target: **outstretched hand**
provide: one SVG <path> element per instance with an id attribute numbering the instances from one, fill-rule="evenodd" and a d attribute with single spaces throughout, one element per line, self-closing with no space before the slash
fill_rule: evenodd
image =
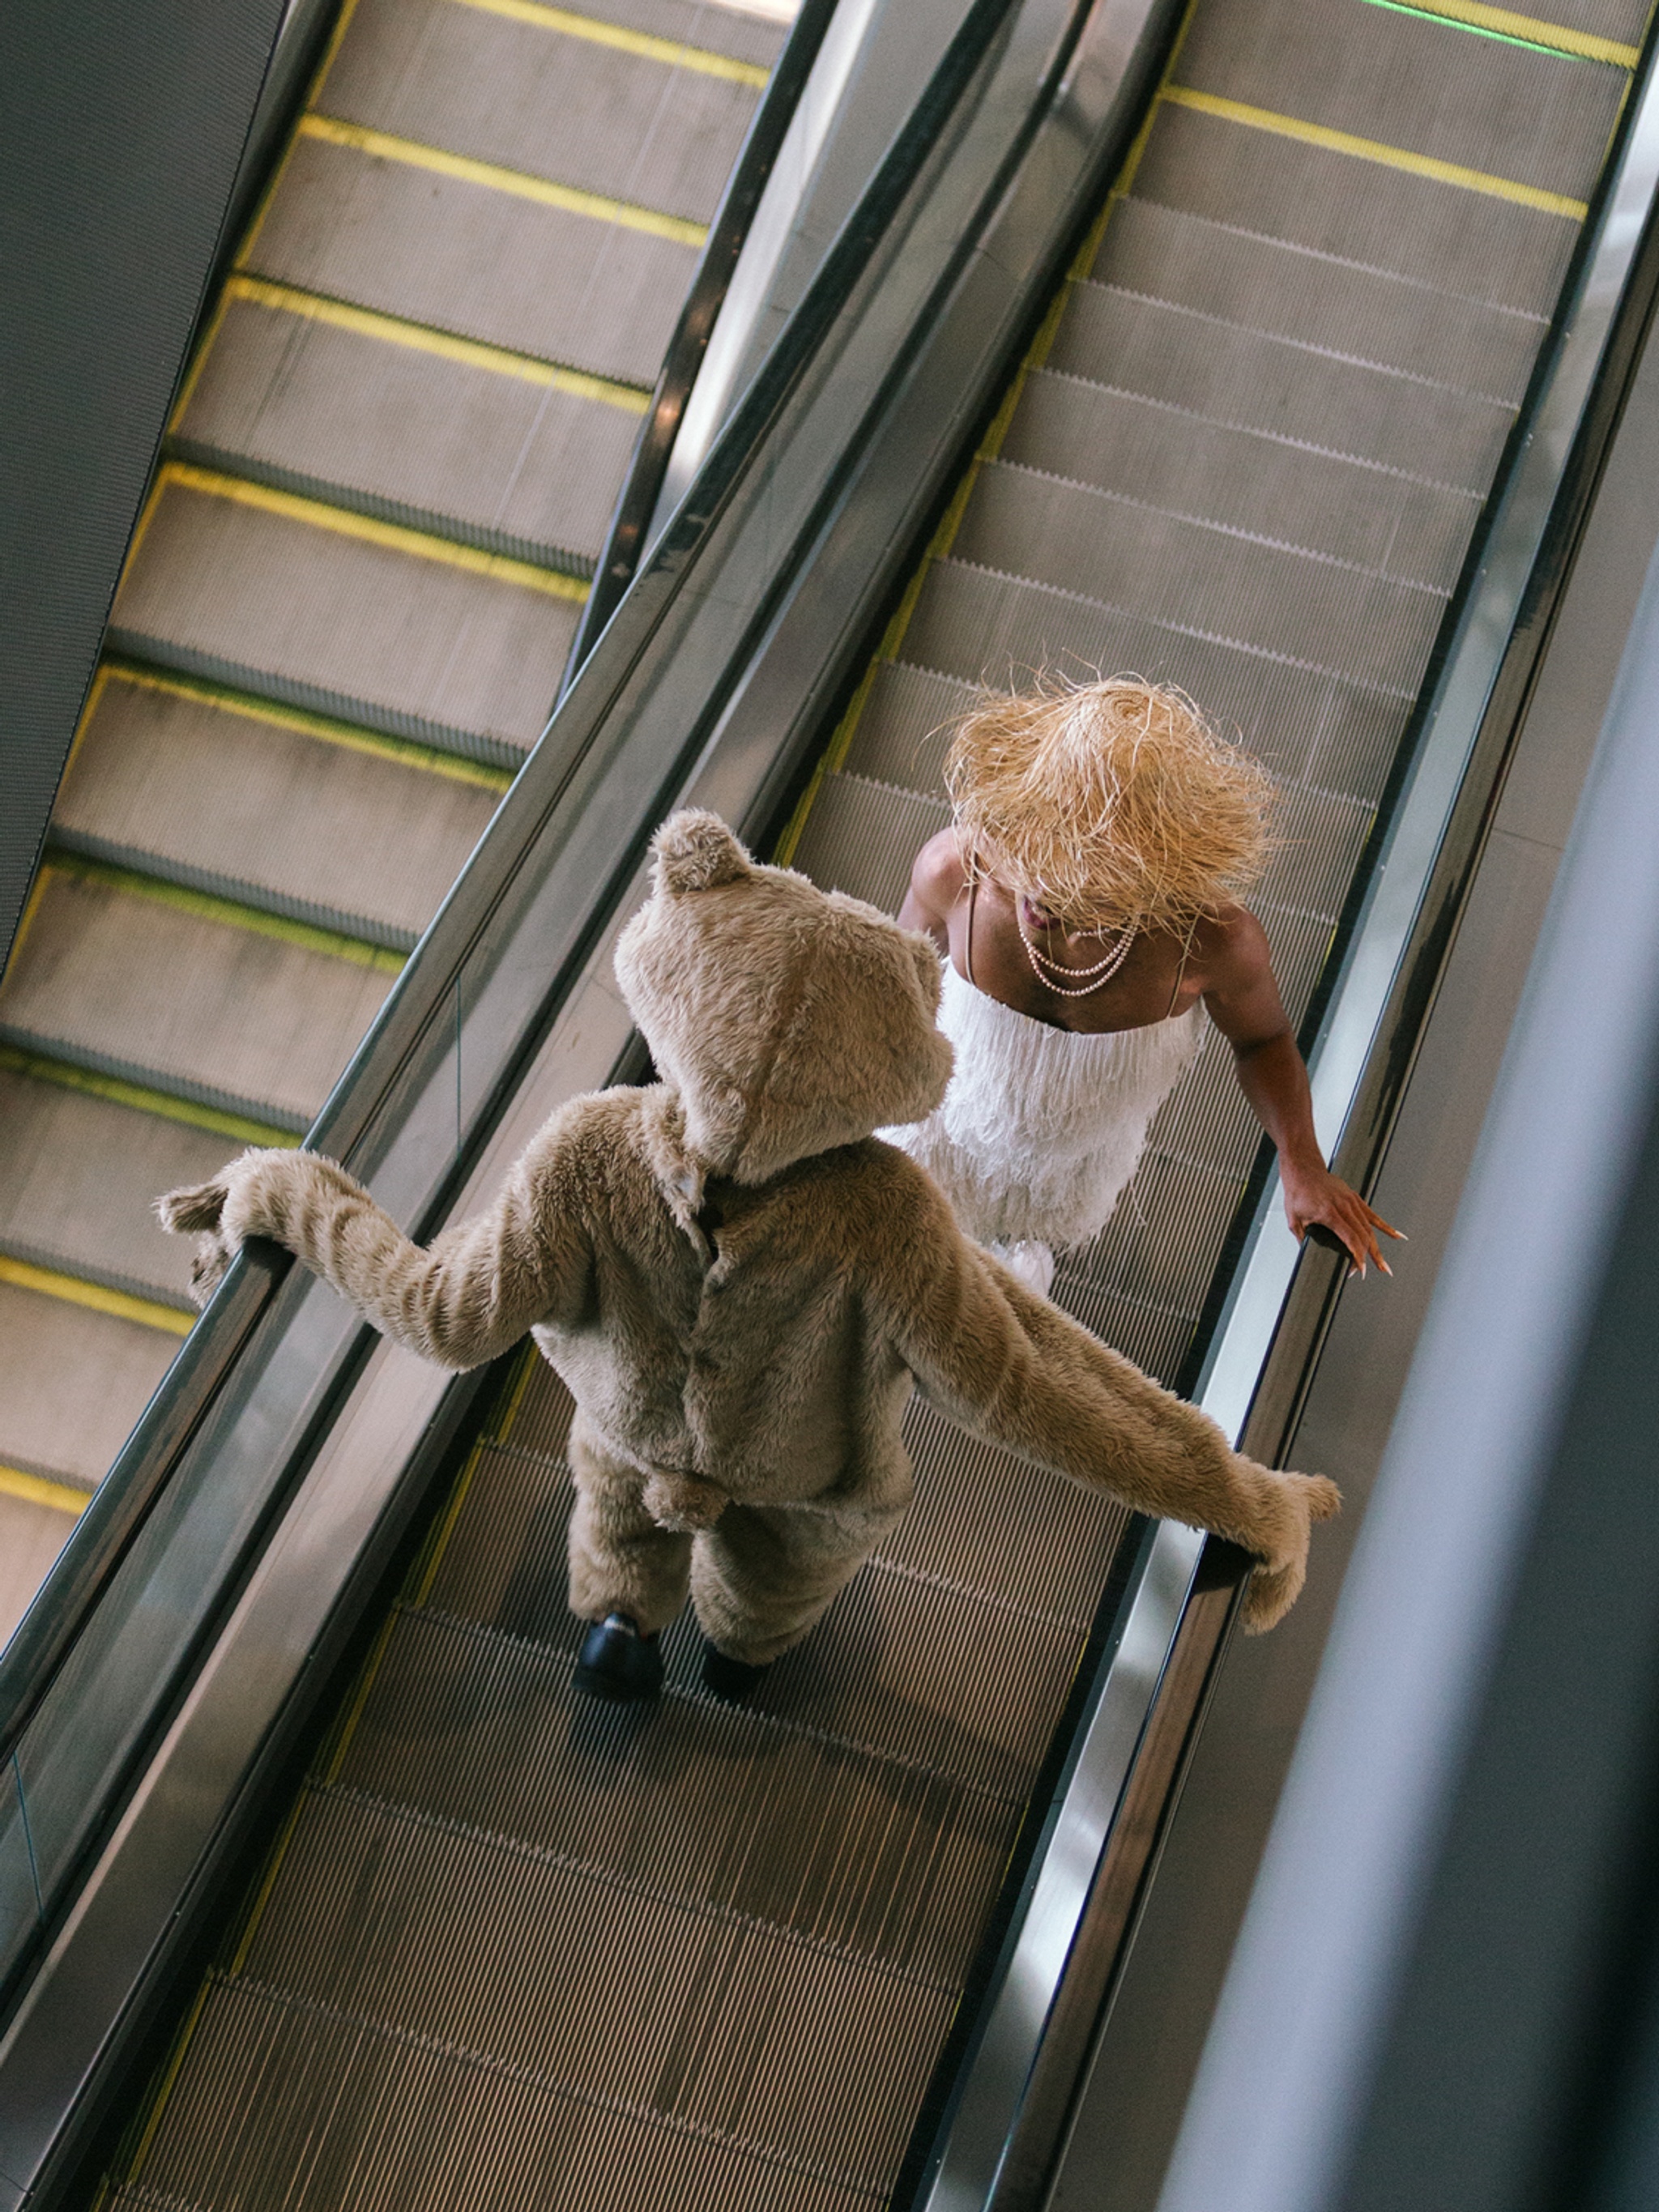
<path id="1" fill-rule="evenodd" d="M 1280 1164 L 1286 1217 L 1299 1243 L 1316 1224 L 1325 1228 L 1350 1256 L 1351 1272 L 1363 1277 L 1372 1262 L 1386 1275 L 1392 1273 L 1382 1252 L 1378 1233 L 1405 1242 L 1404 1233 L 1393 1227 L 1340 1178 L 1324 1167 L 1289 1169 Z"/>

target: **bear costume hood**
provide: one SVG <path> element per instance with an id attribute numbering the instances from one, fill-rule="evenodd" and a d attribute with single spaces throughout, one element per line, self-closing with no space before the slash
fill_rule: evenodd
<path id="1" fill-rule="evenodd" d="M 614 961 L 619 985 L 661 1074 L 682 1103 L 684 1149 L 693 1170 L 752 1187 L 764 1183 L 795 1162 L 927 1115 L 942 1100 L 952 1067 L 952 1047 L 935 1026 L 940 994 L 939 963 L 931 944 L 870 906 L 840 892 L 826 893 L 794 871 L 755 862 L 726 824 L 711 812 L 686 811 L 672 815 L 653 838 L 652 895 L 623 932 Z"/>

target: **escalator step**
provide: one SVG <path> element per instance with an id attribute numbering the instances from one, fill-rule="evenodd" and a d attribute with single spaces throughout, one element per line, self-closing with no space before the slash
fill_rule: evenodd
<path id="1" fill-rule="evenodd" d="M 56 805 L 53 829 L 146 854 L 180 870 L 234 878 L 291 902 L 296 914 L 349 896 L 361 914 L 412 938 L 425 927 L 495 811 L 500 791 L 334 742 L 264 714 L 112 671 L 100 688 Z"/>
<path id="2" fill-rule="evenodd" d="M 477 2056 L 572 2095 L 704 2132 L 857 2186 L 878 2187 L 891 2176 L 927 2077 L 927 2052 L 941 2034 L 956 2002 L 956 1986 L 894 1970 L 740 1912 L 677 1901 L 617 1875 L 355 1797 L 309 1796 L 283 1854 L 287 1877 L 264 1908 L 240 1966 L 249 1980 L 301 2003 L 388 2027 L 429 2045 Z M 833 2100 L 816 2094 L 833 2067 L 839 2087 Z"/>
<path id="3" fill-rule="evenodd" d="M 1583 200 L 1593 188 L 1628 80 L 1615 68 L 1471 35 L 1455 25 L 1398 9 L 1357 6 L 1352 0 L 1229 0 L 1228 6 L 1200 11 L 1182 48 L 1176 76 L 1180 84 L 1457 166 Z M 1256 227 L 1243 211 L 1232 219 Z M 1349 192 L 1366 189 L 1351 178 Z"/>
<path id="4" fill-rule="evenodd" d="M 712 216 L 760 93 L 752 63 L 717 73 L 720 58 L 700 47 L 685 67 L 550 27 L 547 23 L 441 0 L 360 0 L 340 51 L 315 99 L 322 112 L 464 155 L 705 223 Z"/>
<path id="5" fill-rule="evenodd" d="M 585 393 L 574 375 L 481 349 L 474 361 L 441 352 L 442 341 L 388 322 L 356 330 L 306 312 L 307 296 L 270 289 L 270 303 L 242 295 L 231 302 L 176 428 L 178 439 L 191 455 L 331 484 L 476 532 L 557 553 L 568 565 L 591 563 L 599 551 L 647 401 L 629 386 L 594 385 Z M 559 389 L 556 374 L 577 389 Z"/>
<path id="6" fill-rule="evenodd" d="M 89 1489 L 101 1480 L 179 1348 L 179 1335 L 0 1280 L 0 1462 Z"/>
<path id="7" fill-rule="evenodd" d="M 1478 496 L 1339 456 L 1304 449 L 1291 459 L 1266 431 L 1237 428 L 1189 415 L 1173 419 L 1165 403 L 1067 375 L 1042 370 L 1028 378 L 1013 424 L 1000 449 L 1002 461 L 1091 485 L 1102 491 L 1370 568 L 1389 575 L 1443 588 L 1454 583 L 1481 505 Z"/>
<path id="8" fill-rule="evenodd" d="M 0 1027 L 14 1042 L 31 1049 L 153 1072 L 164 1089 L 176 1078 L 201 1095 L 235 1100 L 257 1116 L 264 1106 L 308 1122 L 380 1006 L 392 978 L 386 972 L 100 883 L 76 879 L 49 864 L 42 873 L 39 899 L 0 990 Z"/>
<path id="9" fill-rule="evenodd" d="M 879 663 L 858 719 L 845 763 L 847 773 L 944 798 L 945 757 L 957 720 L 977 699 L 977 685 L 902 662 Z"/>
<path id="10" fill-rule="evenodd" d="M 1157 298 L 1224 324 L 1303 343 L 1431 382 L 1519 404 L 1547 320 L 1540 316 L 1474 302 L 1428 286 L 1131 197 L 1115 204 L 1091 273 L 1092 280 L 1139 296 Z"/>
<path id="11" fill-rule="evenodd" d="M 1423 664 L 1444 613 L 1446 594 L 1291 550 L 1245 539 L 1214 526 L 1115 500 L 1085 487 L 1000 464 L 983 465 L 952 549 L 951 568 L 936 569 L 930 581 L 943 597 L 959 564 L 980 567 L 1268 652 L 1376 689 L 1407 690 Z"/>
<path id="12" fill-rule="evenodd" d="M 487 185 L 313 138 L 298 140 L 262 227 L 245 258 L 249 272 L 648 389 L 655 377 L 696 265 L 696 245 L 526 199 Z"/>
<path id="13" fill-rule="evenodd" d="M 188 2205 L 195 2212 L 269 2212 L 304 2204 L 348 2212 L 592 2212 L 645 2206 L 659 2212 L 833 2212 L 872 2202 L 868 2187 L 836 2182 L 817 2162 L 784 2163 L 714 2128 L 572 2094 L 535 2075 L 240 1984 L 210 1984 L 191 2045 L 192 2063 L 174 2089 L 142 2166 L 142 2187 L 125 2201 L 144 2206 Z M 802 2085 L 804 2102 L 829 2104 L 821 2081 Z"/>
<path id="14" fill-rule="evenodd" d="M 1404 694 L 1373 689 L 1247 646 L 1200 636 L 1170 623 L 952 560 L 934 562 L 922 586 L 903 642 L 907 659 L 942 674 L 1008 687 L 1033 671 L 1052 667 L 1077 678 L 1126 671 L 1184 686 L 1222 728 L 1241 726 L 1267 765 L 1281 775 L 1292 774 L 1313 748 L 1333 708 L 1358 731 L 1398 735 L 1409 701 Z"/>
<path id="15" fill-rule="evenodd" d="M 337 1768 L 337 1785 L 550 1854 L 681 1900 L 792 1926 L 801 1936 L 939 1980 L 959 1976 L 1020 1820 L 1020 1796 L 934 1773 L 923 1765 L 699 1696 L 672 1692 L 651 1711 L 595 1705 L 572 1693 L 569 1655 L 420 1610 L 398 1615 Z"/>
<path id="16" fill-rule="evenodd" d="M 950 810 L 945 800 L 845 773 L 827 778 L 812 806 L 791 863 L 826 890 L 842 890 L 890 913 L 896 912 L 908 890 L 915 852 L 950 821 Z"/>
<path id="17" fill-rule="evenodd" d="M 165 471 L 143 537 L 116 599 L 112 623 L 126 649 L 150 659 L 242 670 L 241 689 L 281 692 L 280 682 L 368 707 L 362 719 L 453 732 L 527 750 L 544 726 L 580 610 L 581 587 L 568 579 L 533 578 L 462 548 L 412 552 L 400 541 L 374 542 L 378 526 L 343 513 L 283 511 L 279 497 L 252 487 L 203 489 L 191 477 Z"/>
<path id="18" fill-rule="evenodd" d="M 131 1289 L 136 1294 L 179 1302 L 189 1293 L 190 1241 L 163 1234 L 150 1208 L 156 1194 L 209 1178 L 234 1148 L 226 1136 L 0 1069 L 0 1127 L 5 1129 L 8 1174 L 0 1188 L 0 1251 Z"/>
<path id="19" fill-rule="evenodd" d="M 1449 189 L 1442 183 L 1167 102 L 1160 106 L 1133 181 L 1136 197 L 1421 282 L 1476 301 L 1533 313 L 1549 313 L 1578 238 L 1577 224 L 1554 214 L 1489 195 Z M 1277 88 L 1267 103 L 1276 109 L 1285 105 Z"/>
<path id="20" fill-rule="evenodd" d="M 1233 325 L 1206 321 L 1185 308 L 1090 281 L 1075 284 L 1046 364 L 1049 368 L 1105 384 L 1232 427 L 1261 431 L 1328 453 L 1367 461 L 1455 488 L 1480 490 L 1489 482 L 1515 416 L 1512 404 L 1420 381 Z"/>
<path id="21" fill-rule="evenodd" d="M 1133 1299 L 1150 1310 L 1195 1319 L 1207 1286 L 1216 1252 L 1243 1192 L 1243 1174 L 1177 1158 L 1150 1146 L 1109 1222 L 1094 1240 L 1062 1258 L 1056 1296 L 1060 1304 L 1080 1316 L 1079 1303 L 1091 1289 Z M 1179 1218 L 1190 1232 L 1179 1242 L 1168 1237 L 1166 1224 Z M 1159 1368 L 1166 1381 L 1173 1369 Z"/>

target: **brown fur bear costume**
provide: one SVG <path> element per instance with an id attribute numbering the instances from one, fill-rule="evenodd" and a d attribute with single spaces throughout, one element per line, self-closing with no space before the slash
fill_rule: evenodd
<path id="1" fill-rule="evenodd" d="M 1329 1482 L 1266 1469 L 1235 1454 L 1207 1416 L 1160 1389 L 967 1240 L 926 1173 L 871 1131 L 925 1116 L 944 1095 L 951 1050 L 933 1024 L 940 986 L 933 949 L 868 906 L 750 859 L 715 816 L 682 812 L 657 835 L 653 895 L 621 937 L 616 972 L 663 1079 L 574 1099 L 553 1116 L 519 1160 L 489 1211 L 417 1249 L 343 1169 L 307 1152 L 249 1151 L 210 1183 L 157 1202 L 167 1227 L 204 1232 L 198 1279 L 205 1295 L 247 1236 L 281 1241 L 397 1342 L 455 1370 L 492 1359 L 530 1331 L 577 1401 L 570 1449 L 578 1498 L 570 1532 L 572 1607 L 592 1620 L 620 1610 L 651 1634 L 691 1598 L 709 1641 L 729 1658 L 762 1665 L 801 1639 L 908 1505 L 913 1485 L 899 1428 L 912 1383 L 977 1436 L 1144 1510 L 1221 1533 L 1257 1556 L 1244 1620 L 1261 1630 L 1279 1620 L 1303 1583 L 1310 1522 L 1336 1510 Z"/>

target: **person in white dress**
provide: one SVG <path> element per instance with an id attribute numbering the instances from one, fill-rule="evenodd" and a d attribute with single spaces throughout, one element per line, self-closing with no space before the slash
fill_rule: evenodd
<path id="1" fill-rule="evenodd" d="M 932 935 L 945 963 L 940 1024 L 956 1048 L 956 1070 L 943 1104 L 923 1123 L 880 1133 L 915 1157 L 945 1189 L 963 1226 L 1042 1291 L 1052 1283 L 1054 1250 L 1085 1243 L 1106 1224 L 1139 1160 L 1153 1115 L 1198 1055 L 1206 1017 L 1231 1044 L 1240 1085 L 1278 1150 L 1286 1216 L 1298 1239 L 1321 1223 L 1342 1243 L 1356 1271 L 1386 1267 L 1378 1235 L 1400 1236 L 1327 1165 L 1315 1134 L 1307 1076 L 1276 986 L 1262 927 L 1239 902 L 1270 849 L 1271 778 L 1247 754 L 1216 738 L 1190 701 L 1176 690 L 1123 677 L 1076 685 L 1048 678 L 1024 696 L 988 695 L 958 726 L 946 766 L 955 821 L 918 854 L 900 921 Z"/>

